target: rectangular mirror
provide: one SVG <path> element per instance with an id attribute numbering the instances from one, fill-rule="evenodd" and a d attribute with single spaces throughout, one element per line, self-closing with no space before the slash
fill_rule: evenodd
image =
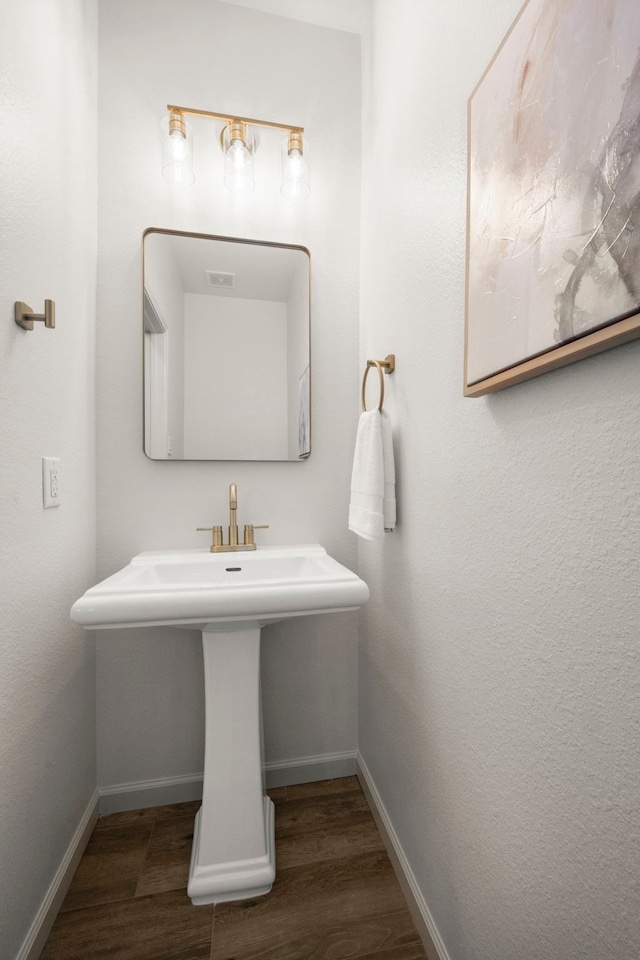
<path id="1" fill-rule="evenodd" d="M 150 228 L 143 233 L 144 452 L 152 459 L 283 461 L 306 459 L 310 452 L 310 255 L 304 247 Z"/>

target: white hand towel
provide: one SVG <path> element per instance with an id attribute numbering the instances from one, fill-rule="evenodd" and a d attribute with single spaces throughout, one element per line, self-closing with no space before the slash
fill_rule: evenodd
<path id="1" fill-rule="evenodd" d="M 395 467 L 392 439 L 391 422 L 388 414 L 383 409 L 380 413 L 383 454 L 383 474 L 384 480 L 383 509 L 384 527 L 385 531 L 390 532 L 394 530 L 396 523 Z"/>
<path id="2" fill-rule="evenodd" d="M 349 512 L 349 529 L 364 539 L 380 542 L 384 540 L 385 528 L 392 529 L 395 525 L 395 477 L 390 424 L 387 415 L 382 418 L 379 410 L 375 408 L 361 414 L 358 424 L 351 484 L 351 498 Z"/>
<path id="3" fill-rule="evenodd" d="M 351 484 L 351 498 L 349 512 L 349 529 L 364 539 L 381 542 L 384 538 L 383 500 L 384 494 L 383 451 L 379 409 L 375 408 L 361 414 L 358 424 Z"/>

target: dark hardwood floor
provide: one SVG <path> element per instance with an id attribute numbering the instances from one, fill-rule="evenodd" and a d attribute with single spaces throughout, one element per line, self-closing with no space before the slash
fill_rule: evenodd
<path id="1" fill-rule="evenodd" d="M 356 778 L 352 777 L 270 790 L 276 809 L 276 881 L 270 894 L 249 901 L 194 907 L 185 895 L 194 817 L 200 803 L 187 803 L 110 815 L 99 820 L 43 951 L 41 960 L 286 960 L 425 960 L 425 955 L 385 849 Z"/>

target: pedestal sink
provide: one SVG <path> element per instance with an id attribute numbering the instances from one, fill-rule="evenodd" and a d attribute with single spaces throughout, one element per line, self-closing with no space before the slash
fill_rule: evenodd
<path id="1" fill-rule="evenodd" d="M 203 643 L 206 714 L 203 801 L 196 819 L 187 893 L 195 904 L 204 904 L 251 898 L 269 892 L 275 876 L 273 803 L 263 792 L 259 676 L 260 632 L 263 625 L 296 616 L 356 609 L 368 600 L 368 587 L 358 576 L 329 556 L 320 544 L 277 547 L 258 547 L 253 553 L 211 553 L 207 549 L 146 552 L 134 557 L 125 568 L 88 590 L 72 607 L 71 618 L 88 629 L 165 625 L 201 630 Z"/>

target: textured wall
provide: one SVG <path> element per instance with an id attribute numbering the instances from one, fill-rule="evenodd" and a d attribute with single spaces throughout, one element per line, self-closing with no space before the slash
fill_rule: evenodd
<path id="1" fill-rule="evenodd" d="M 94 360 L 96 237 L 96 3 L 79 0 L 5 0 L 0 35 L 0 92 L 6 128 L 0 144 L 1 215 L 0 220 L 0 287 L 2 310 L 0 329 L 0 527 L 1 610 L 0 635 L 0 952 L 3 958 L 15 957 L 95 789 L 95 697 L 93 643 L 68 618 L 70 605 L 95 578 L 95 511 Z M 41 313 L 45 297 L 56 300 L 56 330 L 45 330 L 41 323 L 28 333 L 13 323 L 13 301 L 24 300 Z M 41 456 L 61 458 L 61 506 L 43 511 Z"/>
<path id="2" fill-rule="evenodd" d="M 287 303 L 249 299 L 218 297 L 196 293 L 184 295 L 185 311 L 185 456 L 189 459 L 205 459 L 215 452 L 223 453 L 221 459 L 286 460 L 288 455 L 287 420 Z M 244 357 L 245 363 L 240 378 L 236 357 Z M 228 402 L 235 395 L 238 399 L 237 404 Z"/>
<path id="3" fill-rule="evenodd" d="M 520 6 L 518 0 L 485 0 L 481 3 L 375 0 L 363 97 L 365 103 L 361 357 L 397 354 L 397 370 L 388 382 L 388 407 L 394 422 L 398 471 L 399 526 L 382 548 L 363 543 L 359 549 L 360 571 L 371 587 L 372 600 L 361 613 L 360 748 L 453 960 L 631 960 L 640 954 L 638 867 L 640 862 L 638 721 L 640 700 L 638 559 L 640 542 L 638 504 L 640 395 L 638 389 L 639 342 L 483 399 L 462 399 L 465 234 L 466 100 Z M 394 128 L 403 132 L 402 150 L 392 141 Z"/>
<path id="4" fill-rule="evenodd" d="M 178 18 L 170 0 L 109 0 L 100 8 L 100 124 L 98 402 L 99 463 L 98 508 L 101 577 L 113 572 L 145 548 L 206 546 L 206 537 L 194 528 L 226 521 L 229 482 L 238 483 L 239 522 L 269 523 L 271 529 L 259 532 L 261 543 L 319 542 L 347 565 L 355 563 L 356 544 L 346 525 L 351 458 L 358 408 L 357 338 L 359 221 L 360 37 L 209 0 L 184 0 Z M 140 295 L 142 230 L 153 226 L 301 244 L 312 250 L 313 453 L 304 463 L 156 463 L 142 454 Z M 198 772 L 202 767 L 202 657 L 197 633 L 165 630 L 107 631 L 98 638 L 99 782 L 107 785 Z M 308 618 L 266 629 L 263 660 L 266 759 L 277 760 L 356 749 L 356 614 Z M 194 119 L 196 185 L 176 195 L 161 176 L 158 130 L 168 102 L 304 125 L 313 147 L 312 196 L 297 208 L 279 196 L 279 134 L 260 133 L 256 190 L 249 198 L 234 198 L 222 185 L 222 156 L 216 144 L 219 126 Z M 229 358 L 241 371 L 242 357 Z"/>

